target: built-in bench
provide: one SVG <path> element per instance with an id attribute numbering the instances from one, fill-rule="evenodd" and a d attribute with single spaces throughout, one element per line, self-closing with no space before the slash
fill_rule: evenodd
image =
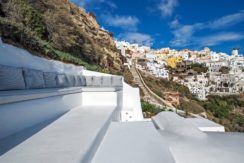
<path id="1" fill-rule="evenodd" d="M 95 142 L 100 137 L 103 130 L 107 123 L 115 119 L 113 115 L 118 114 L 118 105 L 123 85 L 123 77 L 119 76 L 87 76 L 75 74 L 69 74 L 50 72 L 45 72 L 38 70 L 0 65 L 0 144 L 1 148 L 0 153 L 0 162 L 16 162 L 17 159 L 20 162 L 31 162 L 37 159 L 26 157 L 32 152 L 38 152 L 31 154 L 31 157 L 35 157 L 42 162 L 59 162 L 59 156 L 67 154 L 67 159 L 70 155 L 70 158 L 63 162 L 69 162 L 73 160 L 84 159 L 89 159 L 86 155 L 87 151 L 92 150 Z M 53 143 L 53 147 L 48 147 L 50 150 L 47 155 L 45 145 L 49 145 Z M 14 154 L 11 152 L 21 150 L 22 155 L 18 152 Z M 39 156 L 41 149 L 43 153 Z M 39 145 L 38 142 L 44 142 Z M 60 152 L 59 145 L 62 150 Z M 44 160 L 38 158 L 46 158 Z M 12 157 L 15 161 L 11 161 Z"/>
<path id="2" fill-rule="evenodd" d="M 19 90 L 45 89 L 50 88 L 57 88 L 80 87 L 87 87 L 85 86 L 92 87 L 122 87 L 123 85 L 123 77 L 121 76 L 86 76 L 75 74 L 68 74 L 52 72 L 44 72 L 40 70 L 31 69 L 1 65 L 0 66 L 0 91 Z"/>
<path id="3" fill-rule="evenodd" d="M 0 137 L 0 161 L 5 163 L 10 162 L 70 162 L 89 162 L 96 151 L 100 143 L 107 128 L 111 121 L 123 121 L 123 116 L 120 111 L 125 108 L 130 108 L 131 112 L 130 119 L 137 120 L 143 119 L 139 97 L 139 89 L 131 87 L 124 82 L 122 76 L 117 76 L 86 70 L 82 67 L 64 63 L 35 56 L 26 51 L 7 44 L 3 44 L 0 37 Z"/>

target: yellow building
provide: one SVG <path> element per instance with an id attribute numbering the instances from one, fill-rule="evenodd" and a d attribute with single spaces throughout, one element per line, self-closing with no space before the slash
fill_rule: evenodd
<path id="1" fill-rule="evenodd" d="M 176 68 L 177 63 L 183 62 L 182 61 L 182 57 L 180 56 L 178 57 L 172 57 L 167 59 L 167 63 L 169 67 L 170 66 L 172 68 Z"/>

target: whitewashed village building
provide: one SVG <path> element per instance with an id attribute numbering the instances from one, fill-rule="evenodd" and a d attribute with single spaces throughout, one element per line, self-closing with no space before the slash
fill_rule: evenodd
<path id="1" fill-rule="evenodd" d="M 209 80 L 207 76 L 205 75 L 207 74 L 200 74 L 202 75 L 197 75 L 186 77 L 181 83 L 189 88 L 190 92 L 198 98 L 198 99 L 202 100 L 206 100 L 208 95 L 209 95 Z"/>

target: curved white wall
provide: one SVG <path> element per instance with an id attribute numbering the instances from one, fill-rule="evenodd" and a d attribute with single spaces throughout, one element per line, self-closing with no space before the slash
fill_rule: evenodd
<path id="1" fill-rule="evenodd" d="M 109 107 L 111 106 L 116 107 L 118 105 L 117 98 L 117 92 L 82 92 L 82 106 L 86 106 Z"/>
<path id="2" fill-rule="evenodd" d="M 121 93 L 119 94 L 118 95 L 119 98 L 118 103 L 118 108 L 120 111 L 120 117 L 121 121 L 138 121 L 143 120 L 142 108 L 141 107 L 140 97 L 139 88 L 134 88 L 127 84 L 128 83 L 123 82 L 123 89 Z M 87 70 L 83 70 L 83 75 L 90 76 L 111 76 L 111 74 L 107 74 L 96 72 L 91 71 Z M 120 105 L 119 103 L 120 101 Z"/>
<path id="3" fill-rule="evenodd" d="M 120 111 L 120 117 L 121 121 L 138 121 L 143 120 L 142 108 L 141 107 L 139 88 L 134 88 L 127 84 L 128 83 L 123 82 L 123 90 L 118 95 L 118 108 Z M 90 71 L 88 70 L 83 70 L 83 75 L 90 76 L 111 76 L 111 74 L 108 74 Z"/>
<path id="4" fill-rule="evenodd" d="M 143 120 L 142 108 L 141 107 L 140 97 L 139 88 L 134 88 L 130 86 L 124 82 L 123 85 L 123 101 L 122 106 L 121 117 L 122 121 L 138 121 Z"/>

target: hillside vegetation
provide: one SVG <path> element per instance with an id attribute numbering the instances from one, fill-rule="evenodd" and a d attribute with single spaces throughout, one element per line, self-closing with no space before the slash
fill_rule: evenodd
<path id="1" fill-rule="evenodd" d="M 199 104 L 203 106 L 207 112 L 208 114 L 208 118 L 213 120 L 219 123 L 224 125 L 228 131 L 237 131 L 244 132 L 244 100 L 243 95 L 235 95 L 231 96 L 222 96 L 224 97 L 216 96 L 209 96 L 207 101 L 199 101 Z"/>
<path id="2" fill-rule="evenodd" d="M 44 57 L 84 66 L 92 70 L 116 73 L 121 72 L 122 66 L 122 60 L 113 40 L 111 33 L 100 28 L 100 25 L 97 23 L 96 18 L 93 13 L 88 13 L 83 9 L 78 7 L 66 0 L 0 0 L 0 37 L 2 37 L 3 41 L 25 49 L 36 55 L 42 56 Z"/>

